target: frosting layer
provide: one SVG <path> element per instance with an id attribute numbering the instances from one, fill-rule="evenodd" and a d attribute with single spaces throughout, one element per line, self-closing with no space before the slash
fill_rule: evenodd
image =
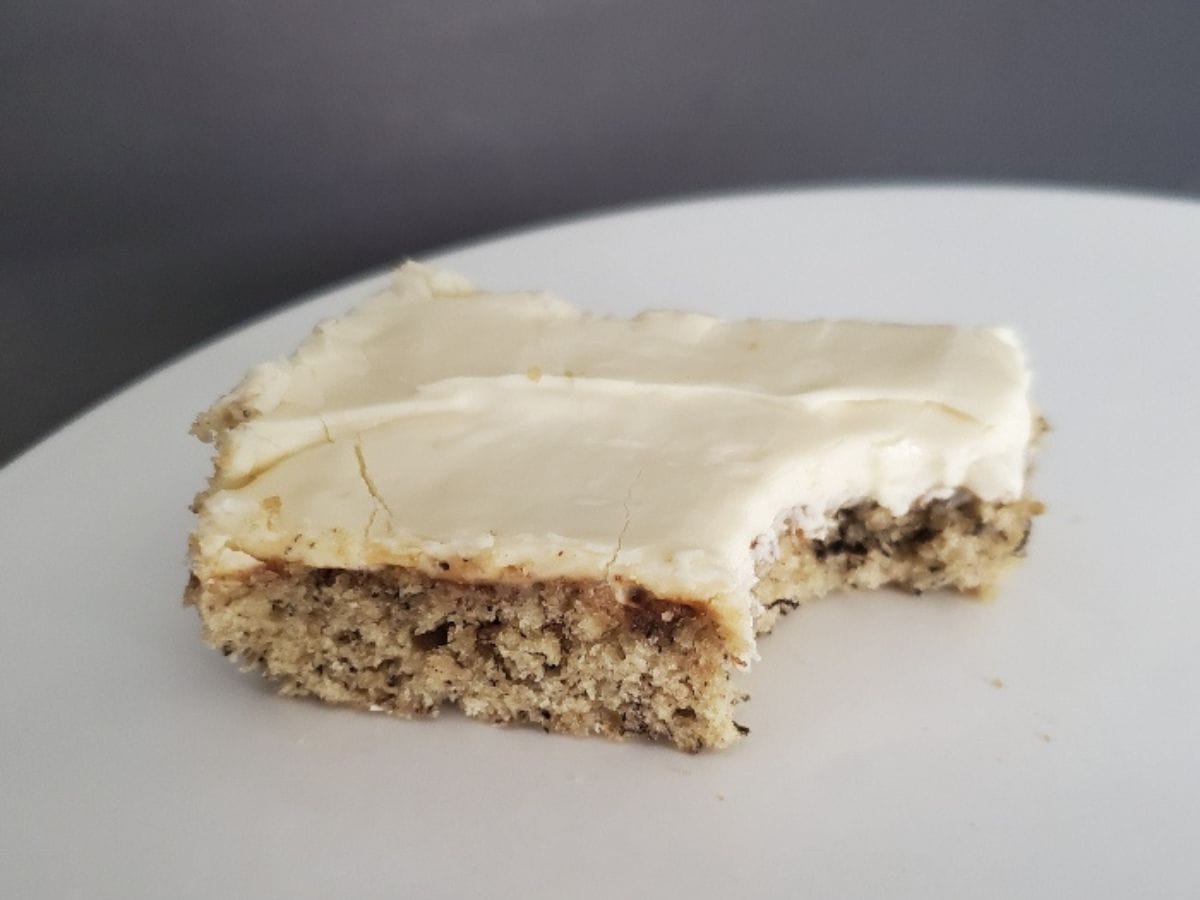
<path id="1" fill-rule="evenodd" d="M 712 606 L 749 645 L 756 539 L 787 526 L 819 534 L 832 510 L 868 498 L 900 514 L 921 499 L 967 488 L 985 500 L 1015 499 L 1023 493 L 1030 430 L 1029 377 L 1019 344 L 1009 330 L 846 322 L 728 322 L 689 313 L 650 312 L 629 320 L 589 315 L 548 294 L 477 293 L 464 279 L 409 263 L 396 274 L 391 288 L 336 322 L 322 324 L 291 359 L 260 366 L 197 423 L 220 448 L 213 488 L 201 501 L 196 572 L 203 578 L 276 558 L 335 568 L 403 564 L 470 577 L 601 578 Z"/>

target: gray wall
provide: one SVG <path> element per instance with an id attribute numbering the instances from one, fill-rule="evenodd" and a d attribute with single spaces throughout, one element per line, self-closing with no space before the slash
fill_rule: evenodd
<path id="1" fill-rule="evenodd" d="M 551 216 L 666 195 L 769 183 L 904 177 L 1019 179 L 1200 192 L 1200 2 L 1016 2 L 847 0 L 721 3 L 528 0 L 410 2 L 24 1 L 0 9 L 0 196 L 1 460 L 86 403 L 205 337 L 332 279 L 456 239 Z"/>

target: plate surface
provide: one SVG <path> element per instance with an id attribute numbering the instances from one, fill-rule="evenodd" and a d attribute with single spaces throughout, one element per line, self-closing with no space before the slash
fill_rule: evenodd
<path id="1" fill-rule="evenodd" d="M 616 313 L 673 305 L 733 316 L 842 317 L 1013 324 L 1025 337 L 1037 371 L 1036 396 L 1054 425 L 1035 477 L 1050 510 L 1036 525 L 1027 561 L 988 605 L 943 596 L 848 595 L 808 605 L 782 622 L 744 683 L 753 696 L 739 716 L 754 733 L 736 749 L 690 757 L 662 746 L 545 736 L 533 729 L 486 727 L 453 714 L 415 723 L 276 697 L 200 643 L 195 612 L 181 608 L 189 502 L 208 473 L 207 449 L 186 434 L 192 417 L 256 362 L 291 349 L 317 319 L 339 313 L 381 283 L 374 277 L 324 293 L 196 351 L 94 409 L 0 471 L 0 895 L 11 897 L 409 896 L 705 896 L 979 897 L 1184 896 L 1196 887 L 1200 838 L 1200 602 L 1191 568 L 1200 496 L 1195 338 L 1200 322 L 1200 204 L 1069 191 L 934 187 L 795 191 L 716 198 L 591 218 L 488 241 L 435 257 L 491 288 L 549 287 L 589 308 Z"/>

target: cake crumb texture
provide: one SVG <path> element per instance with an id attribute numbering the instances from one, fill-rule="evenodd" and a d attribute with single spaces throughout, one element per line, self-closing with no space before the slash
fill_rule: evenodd
<path id="1" fill-rule="evenodd" d="M 726 746 L 739 735 L 731 714 L 736 696 L 729 676 L 733 667 L 716 624 L 703 608 L 659 599 L 636 589 L 621 597 L 605 583 L 468 584 L 439 580 L 398 568 L 369 572 L 265 566 L 247 577 L 192 580 L 186 596 L 203 618 L 205 640 L 246 667 L 261 669 L 285 694 L 317 696 L 323 700 L 407 716 L 435 715 L 441 706 L 454 703 L 470 716 L 494 722 L 528 722 L 550 731 L 620 737 L 639 735 L 668 740 L 687 751 Z"/>
<path id="2" fill-rule="evenodd" d="M 1011 502 L 988 502 L 963 494 L 949 500 L 929 502 L 897 517 L 875 503 L 862 503 L 837 511 L 832 529 L 820 540 L 809 541 L 802 533 L 792 531 L 782 536 L 778 557 L 760 570 L 760 578 L 753 591 L 765 608 L 755 623 L 759 634 L 770 630 L 777 618 L 802 602 L 840 590 L 891 587 L 918 594 L 928 591 L 945 590 L 986 597 L 997 587 L 1004 574 L 1023 555 L 1034 517 L 1043 511 L 1042 503 L 1028 498 Z"/>

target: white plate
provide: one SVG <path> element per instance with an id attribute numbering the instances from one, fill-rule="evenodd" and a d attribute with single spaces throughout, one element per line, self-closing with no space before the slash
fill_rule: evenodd
<path id="1" fill-rule="evenodd" d="M 1036 396 L 1054 424 L 1035 481 L 1050 510 L 1035 528 L 1028 560 L 990 605 L 939 596 L 851 595 L 809 605 L 782 623 L 746 682 L 754 697 L 740 715 L 754 734 L 728 753 L 688 756 L 659 745 L 548 737 L 533 729 L 487 727 L 453 715 L 416 723 L 280 698 L 200 644 L 196 614 L 181 607 L 189 501 L 207 475 L 207 450 L 186 434 L 191 418 L 253 363 L 291 348 L 318 318 L 341 312 L 379 282 L 371 278 L 318 296 L 199 350 L 96 408 L 0 472 L 0 767 L 0 896 L 615 896 L 1008 897 L 1183 896 L 1196 888 L 1200 839 L 1200 601 L 1192 568 L 1200 487 L 1195 347 L 1200 299 L 1200 205 L 1127 196 L 1017 189 L 891 188 L 784 192 L 712 199 L 588 219 L 485 242 L 436 257 L 490 287 L 549 286 L 586 305 L 615 313 L 671 304 L 734 316 L 851 317 L 1013 324 L 1027 337 L 1038 374 Z"/>

